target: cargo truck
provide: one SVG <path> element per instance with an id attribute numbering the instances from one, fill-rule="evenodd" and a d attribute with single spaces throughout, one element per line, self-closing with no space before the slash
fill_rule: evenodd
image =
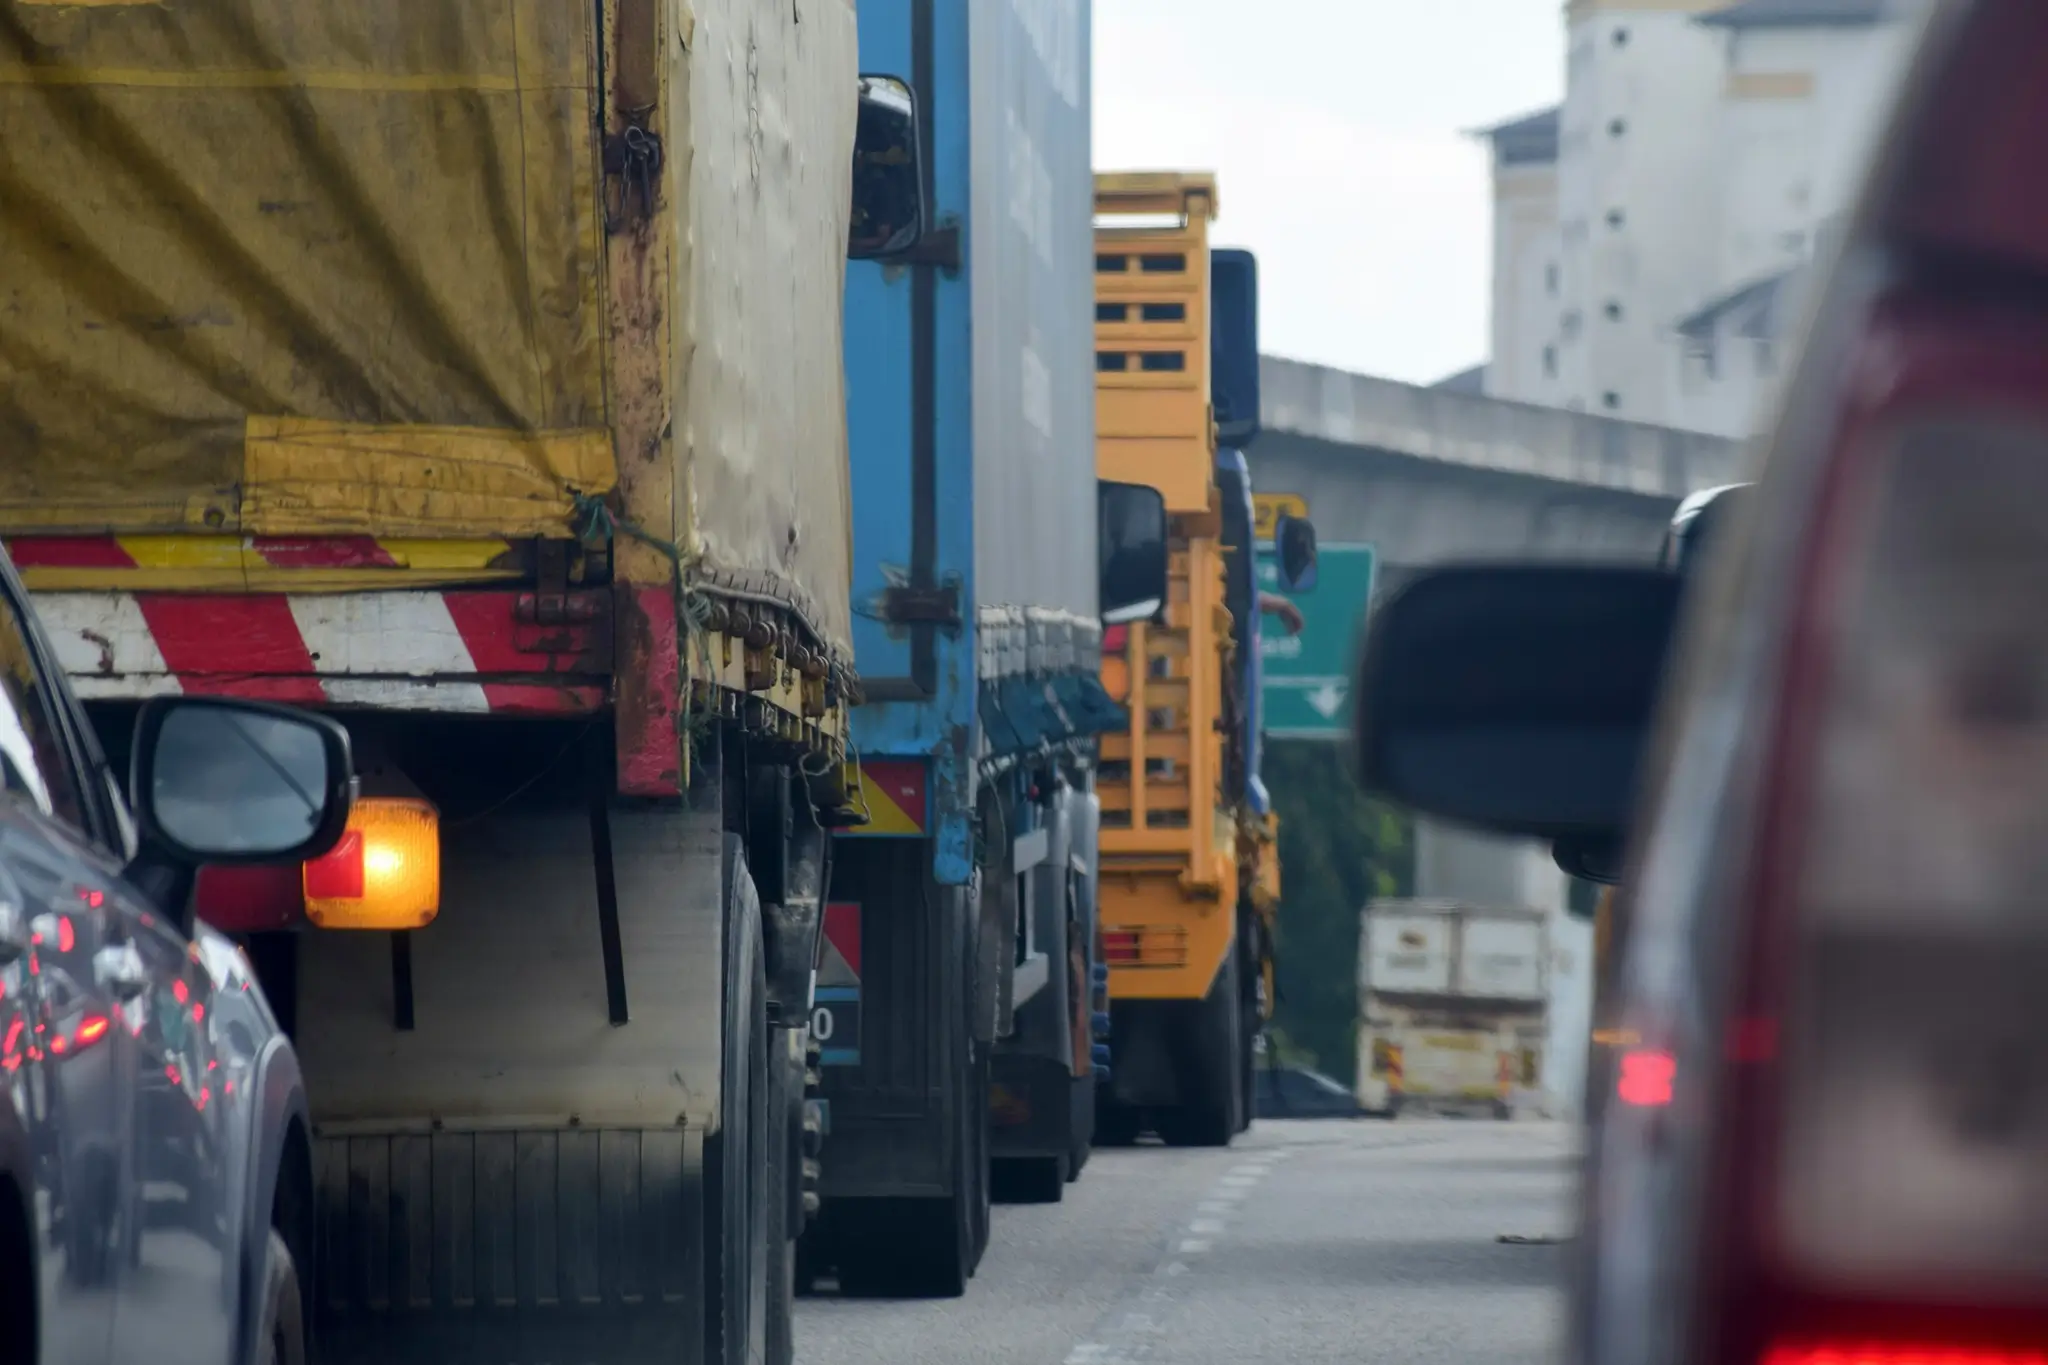
<path id="1" fill-rule="evenodd" d="M 803 1244 L 803 1275 L 832 1275 L 843 1291 L 935 1297 L 961 1293 L 985 1243 L 992 1183 L 1026 1198 L 1056 1199 L 1090 1148 L 1098 1032 L 1091 1000 L 1095 962 L 1095 734 L 1122 719 L 1099 685 L 1100 608 L 1153 610 L 1165 594 L 1165 509 L 1150 489 L 1097 487 L 1094 465 L 1088 7 L 863 0 L 859 35 L 867 64 L 907 65 L 934 94 L 924 111 L 936 234 L 907 264 L 848 269 L 846 356 L 854 496 L 853 632 L 866 698 L 852 715 L 867 824 L 837 836 L 817 1015 L 832 1136 L 823 1158 L 823 1213 Z M 1098 521 L 1118 559 L 1102 585 Z"/>
<path id="2" fill-rule="evenodd" d="M 1362 911 L 1359 968 L 1360 1029 L 1357 1053 L 1357 1094 L 1362 1110 L 1389 1118 L 1410 1110 L 1459 1112 L 1478 1109 L 1511 1118 L 1521 1093 L 1537 1084 L 1547 1017 L 1550 960 L 1549 921 L 1543 910 L 1518 907 L 1486 907 L 1424 899 L 1382 899 Z"/>
<path id="3" fill-rule="evenodd" d="M 1270 1000 L 1271 914 L 1278 901 L 1277 850 L 1257 766 L 1257 593 L 1250 470 L 1240 448 L 1257 433 L 1256 278 L 1249 255 L 1212 253 L 1207 232 L 1217 204 L 1214 178 L 1204 174 L 1122 173 L 1096 177 L 1096 287 L 1097 451 L 1102 478 L 1157 487 L 1171 517 L 1172 577 L 1168 603 L 1156 618 L 1108 632 L 1103 673 L 1112 696 L 1126 705 L 1131 723 L 1102 742 L 1101 915 L 1115 1066 L 1098 1099 L 1098 1142 L 1127 1144 L 1148 1128 L 1176 1145 L 1225 1145 L 1250 1122 L 1254 1039 Z M 1314 572 L 1314 532 L 1304 520 L 1286 517 L 1275 531 L 1284 587 L 1305 587 Z"/>
<path id="4" fill-rule="evenodd" d="M 242 937 L 305 1068 L 311 1129 L 291 1133 L 273 1218 L 306 1276 L 311 1347 L 323 1362 L 788 1361 L 794 1238 L 806 1212 L 819 1113 L 806 1099 L 806 1039 L 832 829 L 864 815 L 847 754 L 848 710 L 860 697 L 849 618 L 851 538 L 840 329 L 845 256 L 916 252 L 924 226 L 914 91 L 901 79 L 861 76 L 848 0 L 512 4 L 465 0 L 214 0 L 202 6 L 0 6 L 1 128 L 0 522 L 66 667 L 116 743 L 137 697 L 184 691 L 272 698 L 331 709 L 351 731 L 364 793 L 336 850 L 299 869 L 201 879 L 199 912 Z"/>

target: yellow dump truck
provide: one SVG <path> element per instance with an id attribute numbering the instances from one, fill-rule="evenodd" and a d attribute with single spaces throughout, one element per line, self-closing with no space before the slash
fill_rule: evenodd
<path id="1" fill-rule="evenodd" d="M 1218 197 L 1207 174 L 1123 173 L 1096 177 L 1097 443 L 1100 478 L 1159 488 L 1172 521 L 1169 599 L 1154 619 L 1105 633 L 1104 682 L 1130 712 L 1129 730 L 1103 739 L 1100 918 L 1111 1005 L 1112 1071 L 1098 1106 L 1097 1141 L 1129 1142 L 1147 1128 L 1180 1145 L 1225 1145 L 1250 1122 L 1253 1039 L 1270 1004 L 1271 919 L 1278 902 L 1277 828 L 1256 781 L 1257 679 L 1246 663 L 1257 642 L 1258 612 L 1249 470 L 1239 447 L 1257 433 L 1257 359 L 1250 276 L 1225 291 L 1213 287 L 1233 267 L 1248 270 L 1250 257 L 1221 262 L 1207 240 Z M 1313 534 L 1299 521 L 1277 532 L 1283 561 L 1313 560 Z"/>
<path id="2" fill-rule="evenodd" d="M 850 530 L 841 319 L 844 260 L 914 251 L 924 222 L 915 98 L 903 82 L 861 75 L 851 1 L 248 0 L 88 5 L 0 0 L 0 434 L 0 524 L 62 660 L 115 748 L 140 697 L 219 692 L 328 708 L 349 727 L 364 793 L 336 851 L 271 883 L 202 881 L 198 913 L 242 938 L 303 1066 L 303 1112 L 274 1169 L 248 1171 L 304 1285 L 305 1338 L 277 1344 L 279 1359 L 484 1365 L 513 1360 L 789 1361 L 793 1242 L 805 1215 L 821 1115 L 805 1088 L 829 828 L 860 818 L 846 763 L 848 709 L 860 699 L 850 644 Z M 218 1106 L 176 1120 L 231 1151 Z"/>

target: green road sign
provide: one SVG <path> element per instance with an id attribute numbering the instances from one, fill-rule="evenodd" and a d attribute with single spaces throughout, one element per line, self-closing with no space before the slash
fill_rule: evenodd
<path id="1" fill-rule="evenodd" d="M 1374 584 L 1376 554 L 1371 544 L 1320 544 L 1317 582 L 1305 592 L 1288 594 L 1280 585 L 1270 545 L 1260 545 L 1258 567 L 1260 589 L 1288 596 L 1301 612 L 1305 623 L 1301 634 L 1291 638 L 1273 615 L 1262 616 L 1260 639 L 1265 733 L 1272 738 L 1340 740 L 1351 734 L 1353 689 L 1360 635 Z"/>

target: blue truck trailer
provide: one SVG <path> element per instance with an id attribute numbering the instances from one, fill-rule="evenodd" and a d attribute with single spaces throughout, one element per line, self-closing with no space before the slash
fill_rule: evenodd
<path id="1" fill-rule="evenodd" d="M 802 1275 L 831 1274 L 845 1292 L 939 1297 L 961 1293 L 986 1243 L 992 1167 L 1053 1198 L 1088 1150 L 1098 1056 L 1094 906 L 1094 736 L 1124 720 L 1099 683 L 1105 532 L 1138 529 L 1118 563 L 1144 565 L 1137 609 L 1149 614 L 1165 596 L 1164 504 L 1147 490 L 1098 485 L 1095 473 L 1088 5 L 1085 0 L 862 0 L 859 17 L 862 66 L 915 73 L 931 227 L 910 261 L 847 270 L 845 356 L 854 516 L 853 630 L 864 695 L 853 720 L 867 823 L 836 838 L 814 1020 L 829 1131 L 821 1156 L 822 1210 L 803 1240 Z"/>

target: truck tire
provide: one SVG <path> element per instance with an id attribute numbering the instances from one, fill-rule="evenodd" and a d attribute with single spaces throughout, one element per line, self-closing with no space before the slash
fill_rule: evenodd
<path id="1" fill-rule="evenodd" d="M 1244 933 L 1240 936 L 1239 984 L 1240 988 L 1239 1069 L 1238 1089 L 1239 1109 L 1236 1133 L 1249 1131 L 1255 1116 L 1256 1102 L 1256 1040 L 1263 1026 L 1259 1005 L 1262 975 L 1257 947 L 1257 934 L 1252 921 L 1247 920 Z"/>
<path id="2" fill-rule="evenodd" d="M 1064 1154 L 1056 1156 L 1004 1158 L 993 1164 L 992 1179 L 996 1197 L 1005 1204 L 1047 1204 L 1061 1202 L 1070 1177 L 1071 1157 Z"/>
<path id="3" fill-rule="evenodd" d="M 777 1190 L 770 1178 L 771 1128 L 781 1119 L 768 1108 L 772 1093 L 761 912 L 739 836 L 726 834 L 723 851 L 723 1034 L 719 1125 L 706 1139 L 707 1266 L 706 1359 L 719 1365 L 755 1365 L 766 1360 L 772 1251 L 786 1240 L 783 1207 L 770 1201 Z"/>
<path id="4" fill-rule="evenodd" d="M 770 1220 L 767 1293 L 766 1365 L 794 1365 L 793 1317 L 797 1283 L 797 1239 L 803 1224 L 801 1163 L 804 1072 L 803 1029 L 776 1027 L 771 1030 L 770 1063 L 773 1091 L 768 1109 L 771 1120 L 768 1181 Z"/>
<path id="5" fill-rule="evenodd" d="M 268 1231 L 262 1283 L 263 1300 L 252 1365 L 304 1365 L 308 1359 L 302 1295 L 296 1264 L 285 1238 L 274 1228 Z"/>
<path id="6" fill-rule="evenodd" d="M 964 1107 L 968 1122 L 967 1173 L 971 1187 L 966 1205 L 969 1213 L 968 1233 L 970 1250 L 968 1272 L 970 1276 L 977 1272 L 990 1240 L 992 1225 L 992 1146 L 990 1098 L 992 1062 L 989 1048 L 973 1040 L 970 1032 L 970 1046 L 973 1056 L 969 1069 L 967 1101 Z"/>
<path id="7" fill-rule="evenodd" d="M 1240 1050 L 1243 1027 L 1237 951 L 1226 953 L 1210 990 L 1189 1015 L 1190 1026 L 1180 1040 L 1183 1050 L 1180 1063 L 1181 1104 L 1156 1111 L 1155 1120 L 1160 1137 L 1170 1147 L 1227 1147 L 1239 1130 L 1239 1116 L 1246 1099 L 1241 1091 Z"/>
<path id="8" fill-rule="evenodd" d="M 1137 1107 L 1121 1104 L 1110 1098 L 1099 1088 L 1096 1097 L 1095 1129 L 1092 1145 L 1103 1148 L 1127 1148 L 1136 1144 L 1144 1127 L 1144 1112 Z"/>
<path id="9" fill-rule="evenodd" d="M 1098 1085 L 1092 1075 L 1082 1078 L 1073 1088 L 1073 1101 L 1074 1110 L 1072 1142 L 1068 1156 L 1067 1182 L 1071 1183 L 1079 1179 L 1095 1140 Z"/>

